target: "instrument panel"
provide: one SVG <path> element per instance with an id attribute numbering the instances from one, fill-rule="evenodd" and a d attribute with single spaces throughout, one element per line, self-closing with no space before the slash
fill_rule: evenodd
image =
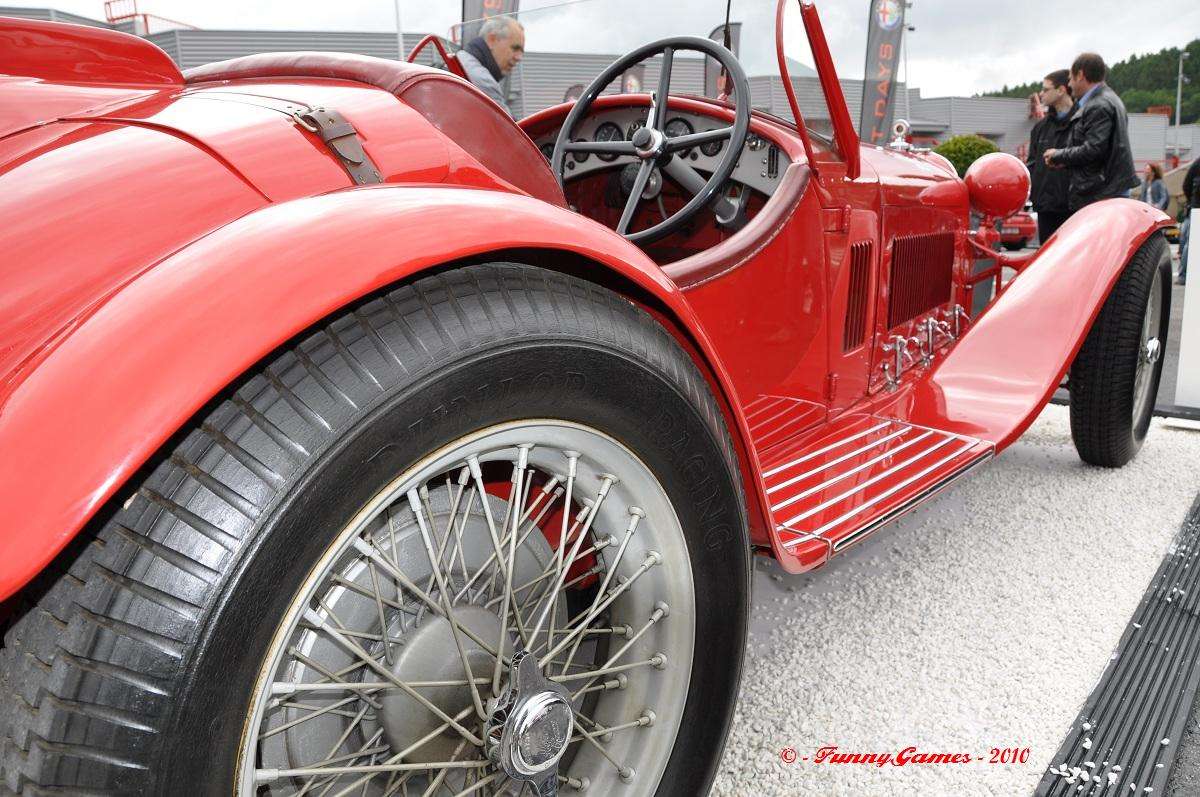
<path id="1" fill-rule="evenodd" d="M 768 195 L 773 193 L 790 161 L 777 145 L 751 131 L 747 138 L 740 157 L 730 179 Z M 648 108 L 633 107 L 607 110 L 592 115 L 581 123 L 573 140 L 596 141 L 630 140 L 639 127 L 644 127 Z M 601 155 L 594 153 L 570 153 L 564 166 L 564 180 L 569 180 L 637 162 L 635 156 Z M 699 172 L 710 176 L 730 142 L 727 138 L 677 152 L 675 157 L 682 157 Z M 692 113 L 671 111 L 665 126 L 668 138 L 715 129 L 728 123 Z M 536 141 L 547 160 L 551 159 L 558 130 Z"/>

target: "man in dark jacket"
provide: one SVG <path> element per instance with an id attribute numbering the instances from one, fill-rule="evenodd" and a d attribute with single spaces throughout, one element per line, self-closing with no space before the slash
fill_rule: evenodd
<path id="1" fill-rule="evenodd" d="M 1075 59 L 1070 71 L 1070 88 L 1077 104 L 1068 122 L 1068 142 L 1065 148 L 1047 150 L 1043 158 L 1048 166 L 1066 168 L 1070 181 L 1069 208 L 1073 212 L 1088 204 L 1105 199 L 1128 196 L 1130 189 L 1138 185 L 1129 141 L 1127 113 L 1122 101 L 1106 84 L 1107 67 L 1102 58 L 1094 53 L 1084 53 Z"/>
<path id="2" fill-rule="evenodd" d="M 1200 158 L 1196 158 L 1187 171 L 1183 183 L 1183 193 L 1189 204 L 1188 215 L 1182 225 L 1180 239 L 1180 267 L 1177 282 L 1181 284 L 1186 284 L 1187 262 L 1189 255 L 1192 212 L 1200 208 Z"/>
<path id="3" fill-rule="evenodd" d="M 1038 99 L 1046 109 L 1045 115 L 1031 131 L 1027 164 L 1031 177 L 1031 200 L 1033 208 L 1037 213 L 1039 240 L 1043 244 L 1070 215 L 1068 203 L 1069 181 L 1067 171 L 1060 169 L 1052 169 L 1045 164 L 1044 155 L 1047 150 L 1064 148 L 1067 144 L 1068 122 L 1073 103 L 1068 86 L 1070 71 L 1063 69 L 1051 73 L 1044 78 Z"/>
<path id="4" fill-rule="evenodd" d="M 459 61 L 467 75 L 468 80 L 494 100 L 513 117 L 513 111 L 502 85 L 503 78 L 523 59 L 525 41 L 524 28 L 516 19 L 506 16 L 493 16 L 486 20 L 480 28 L 480 35 L 471 40 L 458 54 Z"/>

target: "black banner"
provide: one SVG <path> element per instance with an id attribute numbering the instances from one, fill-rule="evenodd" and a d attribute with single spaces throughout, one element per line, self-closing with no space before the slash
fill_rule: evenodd
<path id="1" fill-rule="evenodd" d="M 870 0 L 867 50 L 859 131 L 861 140 L 874 144 L 882 144 L 888 140 L 893 119 L 893 103 L 897 69 L 904 28 L 905 0 Z"/>
<path id="2" fill-rule="evenodd" d="M 515 14 L 519 9 L 519 0 L 462 0 L 462 23 L 459 35 L 459 43 L 464 45 L 479 35 L 479 30 L 486 19 L 497 15 Z"/>
<path id="3" fill-rule="evenodd" d="M 723 87 L 718 84 L 723 70 L 720 65 L 715 59 L 706 56 L 704 74 L 704 96 L 715 98 L 722 93 L 732 93 L 732 86 L 728 86 L 728 91 L 723 91 Z M 742 23 L 733 21 L 730 25 L 730 50 L 735 57 L 740 53 L 740 35 Z M 708 38 L 724 45 L 724 33 L 725 25 L 723 24 L 713 29 Z"/>

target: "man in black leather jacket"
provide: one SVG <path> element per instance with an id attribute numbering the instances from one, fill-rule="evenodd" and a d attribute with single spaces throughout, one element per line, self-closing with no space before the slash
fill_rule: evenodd
<path id="1" fill-rule="evenodd" d="M 1066 170 L 1048 167 L 1044 161 L 1044 154 L 1047 150 L 1066 147 L 1069 117 L 1074 104 L 1068 88 L 1069 71 L 1063 68 L 1045 76 L 1038 100 L 1045 108 L 1045 115 L 1031 130 L 1027 164 L 1031 177 L 1031 203 L 1037 214 L 1039 243 L 1044 243 L 1070 215 L 1068 203 L 1069 179 Z"/>
<path id="2" fill-rule="evenodd" d="M 1103 199 L 1128 196 L 1130 190 L 1138 184 L 1129 140 L 1127 112 L 1120 98 L 1106 84 L 1107 68 L 1102 58 L 1094 53 L 1084 53 L 1077 57 L 1071 68 L 1070 87 L 1077 105 L 1068 122 L 1068 144 L 1065 148 L 1048 150 L 1043 157 L 1048 166 L 1067 168 L 1070 182 L 1069 208 L 1073 212 L 1084 206 Z"/>
<path id="3" fill-rule="evenodd" d="M 1183 186 L 1184 195 L 1189 205 L 1188 214 L 1181 227 L 1180 244 L 1180 267 L 1177 284 L 1185 284 L 1189 253 L 1192 212 L 1200 208 L 1200 158 L 1196 158 L 1191 165 L 1185 175 Z"/>

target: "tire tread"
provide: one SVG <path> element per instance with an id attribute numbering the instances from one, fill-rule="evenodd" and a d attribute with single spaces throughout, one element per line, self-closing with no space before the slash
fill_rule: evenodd
<path id="1" fill-rule="evenodd" d="M 0 649 L 0 719 L 5 727 L 0 754 L 0 791 L 32 795 L 89 795 L 154 792 L 156 759 L 172 740 L 154 731 L 166 727 L 187 676 L 185 667 L 207 616 L 218 601 L 228 565 L 252 543 L 256 524 L 342 429 L 372 408 L 389 386 L 432 375 L 446 356 L 468 354 L 522 335 L 586 341 L 629 352 L 666 377 L 701 416 L 720 449 L 738 488 L 739 471 L 730 436 L 706 381 L 670 333 L 630 301 L 578 278 L 519 264 L 481 264 L 430 276 L 367 300 L 303 337 L 244 380 L 147 468 L 144 480 L 81 534 L 19 595 Z"/>
<path id="2" fill-rule="evenodd" d="M 1070 394 L 1069 414 L 1073 441 L 1082 460 L 1090 464 L 1106 467 L 1120 467 L 1132 459 L 1142 445 L 1132 417 L 1134 401 L 1133 389 L 1145 310 L 1155 273 L 1169 250 L 1162 235 L 1157 233 L 1140 247 L 1126 266 L 1102 307 L 1072 365 L 1069 378 Z M 1164 315 L 1169 318 L 1169 293 Z M 1170 281 L 1168 260 L 1166 285 Z"/>

